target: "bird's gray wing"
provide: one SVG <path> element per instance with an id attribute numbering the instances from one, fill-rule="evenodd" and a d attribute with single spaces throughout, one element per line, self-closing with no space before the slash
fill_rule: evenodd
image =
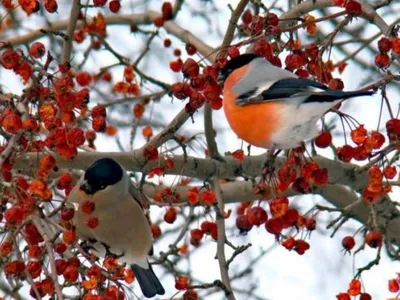
<path id="1" fill-rule="evenodd" d="M 255 58 L 250 64 L 247 72 L 232 88 L 233 92 L 237 95 L 242 95 L 254 92 L 259 89 L 266 90 L 270 87 L 276 82 L 282 79 L 297 78 L 297 76 L 287 70 L 282 69 L 273 65 L 269 62 L 262 58 Z"/>
<path id="2" fill-rule="evenodd" d="M 129 192 L 129 193 L 135 201 L 139 204 L 143 211 L 143 209 L 144 209 L 141 202 L 137 199 L 141 199 L 141 195 L 140 192 L 135 186 L 132 181 L 130 181 Z M 152 256 L 154 252 L 153 245 L 152 245 L 148 254 L 151 256 Z M 151 222 L 148 215 L 149 214 L 145 214 L 147 220 L 149 224 L 149 226 L 151 226 Z"/>
<path id="3" fill-rule="evenodd" d="M 327 95 L 333 90 L 330 90 L 324 85 L 320 83 L 313 80 L 308 79 L 296 78 L 285 78 L 277 81 L 271 85 L 267 87 L 262 86 L 258 88 L 243 94 L 240 94 L 237 99 L 237 105 L 243 105 L 262 102 L 275 101 L 280 99 L 284 99 L 303 96 L 304 100 L 307 100 L 308 97 L 312 95 L 318 95 L 319 93 L 323 93 L 323 95 Z M 340 92 L 335 94 L 341 94 Z"/>

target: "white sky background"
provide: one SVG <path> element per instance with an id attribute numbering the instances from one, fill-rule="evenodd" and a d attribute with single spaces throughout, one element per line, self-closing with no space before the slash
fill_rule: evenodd
<path id="1" fill-rule="evenodd" d="M 317 228 L 309 241 L 312 247 L 301 257 L 295 252 L 290 252 L 282 247 L 274 247 L 254 268 L 254 276 L 234 282 L 234 286 L 245 289 L 252 284 L 259 284 L 256 293 L 266 299 L 280 300 L 291 299 L 309 300 L 334 299 L 336 294 L 346 291 L 349 283 L 353 276 L 353 257 L 342 254 L 341 238 L 358 230 L 360 223 L 353 221 L 346 223 L 333 239 L 329 238 L 331 231 L 325 231 L 325 223 L 337 215 L 321 213 L 317 221 Z M 238 1 L 225 1 L 217 0 L 213 2 L 219 10 L 219 14 L 207 14 L 219 26 L 211 27 L 206 24 L 203 18 L 189 16 L 187 4 L 178 15 L 176 22 L 196 35 L 204 37 L 204 41 L 211 46 L 218 46 L 221 40 L 220 35 L 225 31 L 230 13 L 226 3 L 231 3 L 234 8 Z M 162 39 L 157 37 L 152 45 L 153 53 L 150 60 L 143 60 L 140 65 L 147 74 L 171 83 L 181 80 L 182 76 L 173 74 L 168 69 L 168 64 L 173 58 L 171 49 L 177 46 L 185 53 L 183 43 L 166 34 L 162 29 L 161 37 L 170 37 L 174 46 L 166 51 L 162 46 Z M 391 262 L 383 252 L 381 264 L 369 271 L 363 273 L 362 279 L 367 292 L 375 299 L 385 299 L 392 295 L 387 291 L 387 281 L 395 276 L 395 272 L 400 270 L 398 262 Z M 274 238 L 261 227 L 253 230 L 246 236 L 237 235 L 228 238 L 236 245 L 252 242 L 253 246 L 243 254 L 239 256 L 231 266 L 230 274 L 234 275 L 236 270 L 241 270 L 248 265 L 248 261 L 262 251 L 270 248 L 276 244 Z M 380 96 L 359 98 L 348 101 L 342 110 L 352 115 L 369 130 L 376 129 L 380 104 Z M 218 262 L 214 259 L 216 244 L 212 242 L 197 250 L 190 261 L 194 277 L 209 282 L 219 278 Z M 140 39 L 129 33 L 129 27 L 109 26 L 107 39 L 120 53 L 134 60 L 140 52 L 142 43 Z M 237 150 L 241 145 L 241 141 L 230 131 L 222 110 L 214 112 L 214 125 L 219 129 L 217 139 L 220 153 Z M 361 82 L 367 82 L 370 75 L 350 62 L 344 74 L 340 76 L 345 85 L 345 89 L 350 90 L 358 88 Z M 159 104 L 154 106 L 154 118 L 160 118 L 166 122 L 172 119 L 183 106 L 180 100 L 174 100 L 172 105 L 170 97 L 164 97 Z M 109 65 L 116 61 L 110 54 L 102 52 L 89 60 L 86 70 L 96 72 L 99 66 Z M 326 203 L 318 196 L 300 196 L 289 199 L 291 204 L 302 207 L 301 211 L 306 212 L 316 203 Z M 95 144 L 99 151 L 119 151 L 117 144 L 107 136 L 100 134 Z M 183 132 L 202 132 L 203 121 L 201 112 L 194 115 L 195 123 L 188 121 L 183 128 Z M 356 267 L 362 267 L 375 257 L 375 250 L 367 248 L 355 257 Z M 22 85 L 18 82 L 11 82 L 8 72 L 0 72 L 0 82 L 14 91 L 21 89 Z M 126 13 L 144 11 L 148 5 L 127 5 L 122 0 L 122 11 Z M 162 281 L 169 297 L 175 293 L 173 276 L 167 276 Z M 190 0 L 188 2 L 192 10 L 210 11 L 211 7 L 203 2 Z M 118 131 L 123 145 L 129 150 L 130 129 Z M 155 245 L 155 253 L 168 250 L 168 241 L 163 240 Z M 395 110 L 398 96 L 395 91 L 389 89 L 389 98 Z M 129 115 L 119 116 L 117 110 L 110 115 L 114 118 L 132 120 L 130 104 Z M 153 220 L 163 214 L 164 209 L 152 208 Z M 158 11 L 162 1 L 154 1 L 148 6 Z M 362 58 L 369 64 L 373 64 L 373 56 L 369 53 Z M 134 148 L 141 146 L 144 141 L 138 133 Z M 24 25 L 30 28 L 37 28 L 36 18 L 31 18 L 32 22 Z M 174 225 L 162 225 L 163 230 L 176 227 L 183 219 L 179 219 Z M 122 78 L 122 68 L 114 70 L 120 72 L 114 78 L 114 83 Z M 336 61 L 343 57 L 334 51 L 331 58 Z M 262 149 L 252 147 L 252 154 L 263 153 Z M 399 198 L 399 188 L 392 195 L 393 201 Z M 204 151 L 192 152 L 191 155 L 204 156 Z M 75 57 L 76 62 L 80 62 L 82 54 L 78 52 Z M 222 299 L 222 293 L 206 299 Z M 234 224 L 235 216 L 226 221 L 228 225 Z M 244 295 L 236 294 L 237 299 L 245 299 Z M 65 19 L 65 14 L 61 13 L 56 18 Z M 318 150 L 320 154 L 326 155 L 330 152 Z M 161 268 L 156 267 L 156 273 L 161 275 Z M 373 35 L 373 26 L 367 36 Z M 92 9 L 93 15 L 97 14 L 97 9 Z M 359 236 L 356 245 L 362 243 Z M 230 257 L 230 249 L 227 249 L 227 257 Z M 358 24 L 354 19 L 352 27 Z M 383 120 L 387 120 L 386 110 Z M 168 177 L 163 182 L 171 182 Z M 335 131 L 341 133 L 340 127 Z M 227 206 L 234 210 L 235 206 Z M 354 50 L 359 46 L 355 43 Z M 390 18 L 384 20 L 390 23 Z M 42 39 L 46 44 L 48 40 Z M 136 289 L 138 296 L 140 291 Z"/>

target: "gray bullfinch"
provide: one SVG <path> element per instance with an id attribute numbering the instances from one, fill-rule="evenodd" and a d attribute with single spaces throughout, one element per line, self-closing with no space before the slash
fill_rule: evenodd
<path id="1" fill-rule="evenodd" d="M 157 295 L 163 295 L 165 291 L 152 269 L 147 258 L 152 251 L 152 236 L 149 222 L 144 213 L 141 204 L 133 198 L 130 191 L 132 184 L 127 173 L 121 165 L 109 158 L 104 158 L 96 161 L 87 169 L 69 195 L 67 201 L 73 204 L 76 210 L 73 220 L 78 236 L 89 243 L 99 256 L 104 257 L 109 254 L 119 257 L 119 261 L 131 265 L 144 296 L 149 298 Z M 99 221 L 98 226 L 92 229 L 87 225 L 88 215 L 82 211 L 81 206 L 87 199 L 94 202 L 95 208 L 91 216 L 96 216 Z"/>
<path id="2" fill-rule="evenodd" d="M 342 101 L 349 98 L 370 95 L 375 92 L 369 91 L 353 91 L 349 92 L 331 89 L 317 81 L 299 78 L 289 71 L 275 66 L 266 60 L 253 54 L 243 54 L 228 61 L 219 73 L 219 80 L 224 82 L 223 89 L 223 105 L 225 114 L 230 126 L 237 136 L 252 145 L 268 149 L 288 149 L 298 147 L 303 141 L 313 138 L 318 135 L 317 121 L 330 109 Z"/>

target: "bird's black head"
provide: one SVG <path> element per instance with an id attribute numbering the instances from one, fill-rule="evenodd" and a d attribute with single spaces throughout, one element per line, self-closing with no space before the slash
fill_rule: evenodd
<path id="1" fill-rule="evenodd" d="M 120 165 L 112 159 L 108 158 L 104 158 L 98 160 L 91 165 L 86 171 L 84 177 L 84 181 L 81 183 L 80 188 L 82 190 L 87 194 L 95 194 L 97 191 L 105 189 L 108 186 L 113 185 L 117 183 L 122 179 L 124 171 Z"/>
<path id="2" fill-rule="evenodd" d="M 242 67 L 243 66 L 248 64 L 253 60 L 258 57 L 258 56 L 253 53 L 246 53 L 248 54 L 243 54 L 228 61 L 223 68 L 219 71 L 219 75 L 218 80 L 219 82 L 223 82 L 233 71 Z"/>

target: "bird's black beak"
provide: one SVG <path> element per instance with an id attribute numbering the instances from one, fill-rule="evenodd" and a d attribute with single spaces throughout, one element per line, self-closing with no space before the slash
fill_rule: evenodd
<path id="1" fill-rule="evenodd" d="M 85 180 L 81 183 L 80 188 L 80 190 L 84 191 L 85 193 L 89 195 L 93 195 L 96 191 L 88 182 L 89 181 Z"/>

